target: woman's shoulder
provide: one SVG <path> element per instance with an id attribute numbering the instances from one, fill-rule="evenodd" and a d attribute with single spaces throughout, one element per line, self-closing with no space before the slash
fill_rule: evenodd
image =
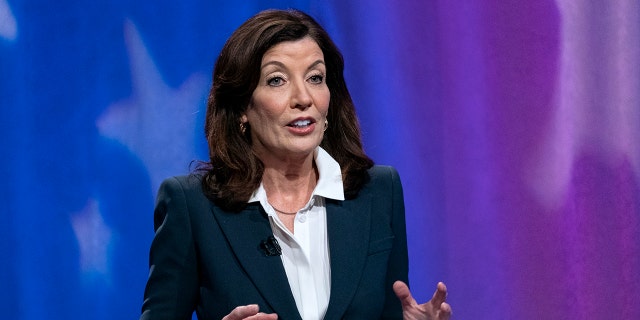
<path id="1" fill-rule="evenodd" d="M 399 178 L 399 175 L 397 171 L 394 167 L 387 165 L 374 165 L 373 167 L 368 170 L 368 172 L 371 178 L 371 180 L 382 179 L 394 178 L 395 179 Z"/>
<path id="2" fill-rule="evenodd" d="M 158 199 L 168 195 L 182 194 L 185 198 L 190 199 L 205 198 L 202 188 L 202 176 L 197 174 L 190 174 L 186 175 L 180 175 L 167 178 L 162 182 L 158 191 Z"/>
<path id="3" fill-rule="evenodd" d="M 389 190 L 389 188 L 394 189 L 400 187 L 401 189 L 401 184 L 399 175 L 397 171 L 394 167 L 386 165 L 375 165 L 368 170 L 369 176 L 367 183 L 365 183 L 363 190 L 367 190 L 376 192 L 380 192 L 382 190 Z"/>
<path id="4" fill-rule="evenodd" d="M 190 174 L 186 175 L 180 175 L 174 176 L 167 178 L 162 182 L 161 187 L 180 188 L 186 191 L 195 191 L 202 190 L 201 182 L 202 180 L 202 176 L 198 174 Z"/>

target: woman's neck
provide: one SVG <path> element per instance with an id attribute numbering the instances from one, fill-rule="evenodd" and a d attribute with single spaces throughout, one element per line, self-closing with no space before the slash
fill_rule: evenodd
<path id="1" fill-rule="evenodd" d="M 282 161 L 262 162 L 265 164 L 262 180 L 263 185 L 270 203 L 277 211 L 290 213 L 295 212 L 302 208 L 308 201 L 317 183 L 319 177 L 312 154 L 301 161 Z"/>

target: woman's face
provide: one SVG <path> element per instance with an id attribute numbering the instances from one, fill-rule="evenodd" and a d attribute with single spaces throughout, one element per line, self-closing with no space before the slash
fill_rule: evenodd
<path id="1" fill-rule="evenodd" d="M 299 40 L 279 43 L 268 50 L 262 58 L 259 82 L 252 95 L 249 106 L 241 120 L 248 123 L 251 129 L 252 147 L 264 162 L 267 157 L 279 159 L 309 156 L 322 141 L 331 93 L 326 83 L 326 68 L 322 51 L 314 40 L 307 36 Z"/>

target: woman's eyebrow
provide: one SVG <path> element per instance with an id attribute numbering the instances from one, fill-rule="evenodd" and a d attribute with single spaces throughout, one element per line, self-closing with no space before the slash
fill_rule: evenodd
<path id="1" fill-rule="evenodd" d="M 318 65 L 320 64 L 325 65 L 325 62 L 323 60 L 319 59 L 317 60 L 310 65 L 307 69 L 308 70 L 312 69 Z"/>

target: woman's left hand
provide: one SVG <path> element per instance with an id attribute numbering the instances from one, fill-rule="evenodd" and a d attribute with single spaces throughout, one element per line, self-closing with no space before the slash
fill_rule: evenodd
<path id="1" fill-rule="evenodd" d="M 423 304 L 418 304 L 412 296 L 408 287 L 403 281 L 396 281 L 393 286 L 394 291 L 401 302 L 403 311 L 403 320 L 445 320 L 450 319 L 452 313 L 451 306 L 445 302 L 447 293 L 446 285 L 440 281 L 437 285 L 437 288 L 431 300 Z"/>

